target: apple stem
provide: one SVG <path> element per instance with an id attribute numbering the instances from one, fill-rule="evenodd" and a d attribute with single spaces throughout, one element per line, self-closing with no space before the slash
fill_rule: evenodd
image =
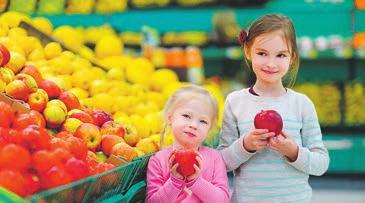
<path id="1" fill-rule="evenodd" d="M 285 138 L 287 138 L 287 136 L 281 132 L 281 135 Z"/>

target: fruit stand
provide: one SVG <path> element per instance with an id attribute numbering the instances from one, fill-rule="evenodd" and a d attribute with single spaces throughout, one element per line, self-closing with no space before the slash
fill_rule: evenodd
<path id="1" fill-rule="evenodd" d="M 253 83 L 252 75 L 242 60 L 242 51 L 235 41 L 237 32 L 263 13 L 279 12 L 290 16 L 297 26 L 298 41 L 302 62 L 295 89 L 308 95 L 315 104 L 322 130 L 325 144 L 329 150 L 331 161 L 329 173 L 342 173 L 365 174 L 365 166 L 362 155 L 365 151 L 365 125 L 364 80 L 365 72 L 362 68 L 365 64 L 365 12 L 362 4 L 352 0 L 344 0 L 336 3 L 329 1 L 274 0 L 268 1 L 191 1 L 169 0 L 165 1 L 105 0 L 7 0 L 0 3 L 0 202 L 136 202 L 145 200 L 146 168 L 150 156 L 162 147 L 173 143 L 173 136 L 169 132 L 162 143 L 160 139 L 164 130 L 162 110 L 168 97 L 177 89 L 193 82 L 204 87 L 216 97 L 220 108 L 218 124 L 221 123 L 225 94 Z M 208 137 L 204 144 L 211 147 L 218 146 L 219 125 Z M 14 164 L 20 153 L 23 158 Z"/>

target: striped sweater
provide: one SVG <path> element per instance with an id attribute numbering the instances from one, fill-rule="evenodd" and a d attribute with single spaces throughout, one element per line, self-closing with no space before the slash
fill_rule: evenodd
<path id="1" fill-rule="evenodd" d="M 314 105 L 308 97 L 293 90 L 289 89 L 286 94 L 278 97 L 271 97 L 255 96 L 249 93 L 248 89 L 243 89 L 229 94 L 225 103 L 223 122 L 220 138 L 220 144 L 218 148 L 222 154 L 228 171 L 234 171 L 232 202 L 311 202 L 312 190 L 308 182 L 309 175 L 314 175 L 319 176 L 327 171 L 329 163 L 329 159 L 328 152 L 323 144 L 321 131 L 315 109 Z M 252 153 L 246 151 L 243 147 L 243 137 L 254 127 L 253 120 L 255 115 L 262 110 L 268 110 L 270 109 L 275 110 L 280 113 L 283 119 L 283 129 L 291 139 L 295 140 L 299 147 L 299 152 L 297 160 L 291 162 L 284 156 L 277 152 L 267 148 L 263 151 Z"/>

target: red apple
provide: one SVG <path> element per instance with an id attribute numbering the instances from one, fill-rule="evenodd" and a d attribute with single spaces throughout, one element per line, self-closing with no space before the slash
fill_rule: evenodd
<path id="1" fill-rule="evenodd" d="M 42 187 L 44 187 L 44 189 L 48 189 L 63 185 L 65 185 L 71 183 L 73 179 L 70 173 L 62 166 L 52 166 L 44 175 L 42 181 Z"/>
<path id="2" fill-rule="evenodd" d="M 49 99 L 58 98 L 61 93 L 61 89 L 57 84 L 52 81 L 48 80 L 43 80 L 39 85 L 39 87 L 47 92 Z"/>
<path id="3" fill-rule="evenodd" d="M 77 128 L 74 134 L 74 136 L 82 139 L 87 145 L 88 149 L 94 149 L 98 147 L 98 146 L 101 142 L 101 136 L 100 132 L 99 127 L 93 124 L 87 123 L 83 123 Z"/>
<path id="4" fill-rule="evenodd" d="M 27 101 L 29 94 L 31 93 L 30 90 L 24 82 L 20 80 L 15 80 L 11 82 L 5 87 L 5 92 L 10 96 L 16 99 L 21 99 L 19 100 Z"/>
<path id="5" fill-rule="evenodd" d="M 195 170 L 193 166 L 194 164 L 198 165 L 196 158 L 197 155 L 195 151 L 190 149 L 183 149 L 175 152 L 175 158 L 174 163 L 178 163 L 179 165 L 177 169 L 178 172 L 186 178 L 193 174 L 194 174 Z"/>
<path id="6" fill-rule="evenodd" d="M 33 93 L 31 93 L 28 97 L 28 101 L 27 103 L 29 104 L 30 108 L 39 112 L 43 112 L 43 111 L 47 104 L 49 99 L 48 100 L 48 95 L 45 90 L 41 89 L 37 89 L 37 91 Z"/>
<path id="7" fill-rule="evenodd" d="M 0 170 L 0 186 L 5 188 L 21 196 L 25 196 L 26 194 L 26 189 L 24 184 L 25 182 L 24 175 L 23 177 L 22 173 L 17 170 L 5 169 L 5 168 Z"/>
<path id="8" fill-rule="evenodd" d="M 254 125 L 256 129 L 268 129 L 270 133 L 271 132 L 274 132 L 276 136 L 280 134 L 281 134 L 283 126 L 283 121 L 279 113 L 274 110 L 263 110 L 257 114 L 256 115 L 254 119 Z"/>
<path id="9" fill-rule="evenodd" d="M 90 173 L 89 167 L 87 166 L 86 162 L 73 157 L 69 159 L 68 159 L 65 164 L 65 168 L 73 178 L 74 181 L 77 180 L 87 177 Z"/>
<path id="10" fill-rule="evenodd" d="M 62 130 L 67 131 L 73 134 L 76 130 L 83 122 L 75 118 L 67 118 L 62 125 Z"/>
<path id="11" fill-rule="evenodd" d="M 94 124 L 100 127 L 106 122 L 109 121 L 113 121 L 113 120 L 112 116 L 104 111 L 100 110 L 94 110 L 92 114 L 91 115 L 94 121 Z"/>
<path id="12" fill-rule="evenodd" d="M 38 150 L 49 149 L 50 147 L 51 138 L 46 129 L 41 127 L 37 125 L 29 125 L 29 126 L 21 130 L 20 135 L 23 140 L 23 142 L 28 149 L 32 152 L 34 152 Z"/>
<path id="13" fill-rule="evenodd" d="M 92 116 L 87 113 L 81 110 L 77 109 L 74 109 L 68 112 L 68 117 L 71 118 L 75 118 L 83 122 L 84 123 L 92 123 L 94 122 Z"/>
<path id="14" fill-rule="evenodd" d="M 43 81 L 43 78 L 40 71 L 34 66 L 32 65 L 25 65 L 21 71 L 22 74 L 26 74 L 32 76 L 38 85 Z"/>
<path id="15" fill-rule="evenodd" d="M 85 160 L 87 156 L 88 150 L 86 143 L 81 139 L 73 136 L 69 136 L 71 137 L 66 137 L 65 140 L 68 144 L 69 143 L 68 149 L 76 158 L 81 160 Z"/>
<path id="16" fill-rule="evenodd" d="M 40 181 L 38 176 L 34 174 L 29 173 L 25 173 L 24 175 L 25 179 L 25 185 L 24 185 L 26 189 L 27 193 L 27 195 L 31 195 L 37 193 L 40 189 Z"/>
<path id="17" fill-rule="evenodd" d="M 34 174 L 29 173 L 25 173 L 24 175 L 25 181 L 24 185 L 27 192 L 27 195 L 31 195 L 37 193 L 41 187 L 41 183 L 40 182 L 39 177 Z"/>
<path id="18" fill-rule="evenodd" d="M 31 156 L 28 150 L 24 147 L 16 144 L 10 143 L 6 145 L 1 149 L 0 150 L 0 168 L 5 168 L 23 171 L 27 169 L 31 166 Z"/>
<path id="19" fill-rule="evenodd" d="M 29 126 L 30 125 L 37 125 L 41 127 L 45 127 L 45 121 L 43 117 L 39 112 L 33 110 L 27 113 L 17 114 L 15 117 L 12 127 L 19 130 L 23 129 Z"/>
<path id="20" fill-rule="evenodd" d="M 80 103 L 78 99 L 73 93 L 68 91 L 65 91 L 61 93 L 58 98 L 60 100 L 66 105 L 68 111 L 73 110 L 71 109 L 76 109 L 80 108 Z"/>
<path id="21" fill-rule="evenodd" d="M 123 138 L 125 133 L 125 128 L 120 124 L 114 121 L 108 121 L 104 123 L 101 128 L 100 131 L 102 135 L 110 134 L 119 136 Z"/>
<path id="22" fill-rule="evenodd" d="M 107 135 L 102 135 L 101 147 L 103 152 L 108 156 L 110 155 L 111 151 L 113 146 L 121 142 L 124 142 L 123 138 L 119 136 L 111 134 L 105 134 Z"/>
<path id="23" fill-rule="evenodd" d="M 14 111 L 13 111 L 11 106 L 8 104 L 2 101 L 0 101 L 0 110 L 1 108 L 0 115 L 0 127 L 9 128 L 10 128 L 11 125 L 14 119 L 15 115 Z"/>
<path id="24" fill-rule="evenodd" d="M 8 49 L 2 44 L 0 44 L 0 66 L 4 66 L 5 65 L 9 62 L 10 58 L 10 53 Z"/>
<path id="25" fill-rule="evenodd" d="M 64 111 L 61 107 L 54 105 L 50 105 L 52 106 L 48 106 L 44 109 L 43 114 L 47 123 L 47 126 L 50 128 L 54 128 L 60 126 L 64 121 L 66 117 L 66 113 Z"/>
<path id="26" fill-rule="evenodd" d="M 111 154 L 113 155 L 122 157 L 129 161 L 131 161 L 138 156 L 137 152 L 134 149 L 134 148 L 123 142 L 119 142 L 121 143 L 116 144 L 112 147 Z"/>
<path id="27" fill-rule="evenodd" d="M 21 80 L 25 83 L 28 88 L 29 88 L 30 92 L 36 92 L 36 91 L 38 88 L 38 86 L 36 82 L 33 77 L 27 74 L 24 74 L 20 73 L 15 76 L 15 79 L 20 80 Z"/>
<path id="28" fill-rule="evenodd" d="M 0 69 L 0 79 L 1 79 L 7 84 L 14 80 L 15 78 L 14 72 L 11 69 L 3 67 L 1 68 Z"/>
<path id="29" fill-rule="evenodd" d="M 40 112 L 34 110 L 30 110 L 30 112 L 29 113 L 33 115 L 34 115 L 36 122 L 35 121 L 36 125 L 37 125 L 43 128 L 46 126 L 46 122 L 44 117 L 43 116 Z"/>

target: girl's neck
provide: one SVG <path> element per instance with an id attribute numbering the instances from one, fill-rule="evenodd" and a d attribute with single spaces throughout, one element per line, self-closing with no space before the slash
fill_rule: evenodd
<path id="1" fill-rule="evenodd" d="M 188 149 L 199 150 L 199 147 L 201 146 L 191 147 L 184 146 L 180 144 L 175 142 L 172 147 L 174 147 L 172 148 L 177 150 L 182 149 Z"/>
<path id="2" fill-rule="evenodd" d="M 260 96 L 271 97 L 275 97 L 280 96 L 286 93 L 286 88 L 281 84 L 283 83 L 277 84 L 267 84 L 261 83 L 256 81 L 256 82 L 253 87 L 254 92 L 258 94 Z"/>

